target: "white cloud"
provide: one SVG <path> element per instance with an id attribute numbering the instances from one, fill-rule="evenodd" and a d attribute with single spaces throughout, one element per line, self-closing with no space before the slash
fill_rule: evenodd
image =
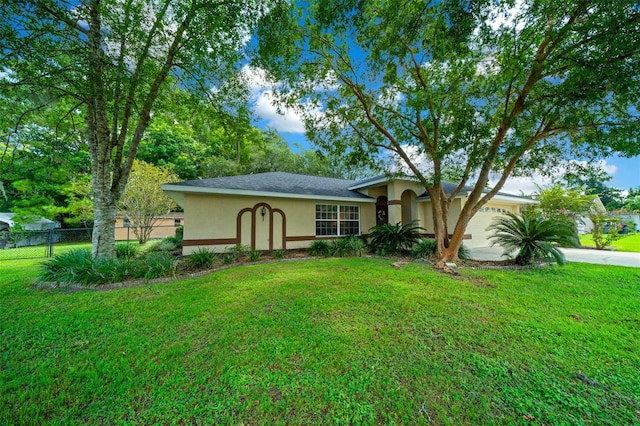
<path id="1" fill-rule="evenodd" d="M 274 104 L 273 91 L 266 90 L 259 93 L 255 99 L 255 105 L 254 110 L 259 117 L 267 122 L 267 126 L 279 131 L 294 133 L 305 133 L 304 121 L 300 113 L 292 108 L 282 107 L 279 109 Z"/>
<path id="2" fill-rule="evenodd" d="M 315 115 L 321 113 L 319 107 L 308 105 L 310 104 L 302 105 L 298 108 L 293 108 L 282 104 L 278 105 L 275 98 L 275 91 L 279 88 L 280 83 L 270 78 L 264 69 L 253 67 L 247 65 L 242 70 L 242 75 L 251 97 L 254 104 L 254 110 L 260 120 L 266 121 L 266 125 L 278 131 L 305 134 L 305 129 L 302 108 L 305 114 Z"/>
<path id="3" fill-rule="evenodd" d="M 535 172 L 529 176 L 513 177 L 508 178 L 501 192 L 517 195 L 523 194 L 528 195 L 539 192 L 541 189 L 545 189 L 559 183 L 566 172 L 570 164 L 588 165 L 600 168 L 610 175 L 614 175 L 619 170 L 617 166 L 606 162 L 606 160 L 600 160 L 596 162 L 592 162 L 569 160 L 556 169 L 555 173 L 550 176 Z M 496 184 L 499 177 L 498 175 L 492 175 L 489 185 L 492 187 Z"/>

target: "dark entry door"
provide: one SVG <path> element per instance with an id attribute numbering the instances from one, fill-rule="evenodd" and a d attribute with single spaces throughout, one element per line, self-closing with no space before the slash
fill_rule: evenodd
<path id="1" fill-rule="evenodd" d="M 382 225 L 388 223 L 388 200 L 386 196 L 379 196 L 376 201 L 376 225 Z"/>

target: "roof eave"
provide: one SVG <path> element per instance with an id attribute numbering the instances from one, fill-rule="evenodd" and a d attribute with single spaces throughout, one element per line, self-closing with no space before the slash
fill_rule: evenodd
<path id="1" fill-rule="evenodd" d="M 320 194 L 303 194 L 245 190 L 238 189 L 216 188 L 197 187 L 180 185 L 166 184 L 161 186 L 164 191 L 178 193 L 196 193 L 205 194 L 228 195 L 245 196 L 266 197 L 296 199 L 321 200 L 334 201 L 357 202 L 364 203 L 375 203 L 375 199 L 368 197 L 353 197 L 335 196 Z"/>

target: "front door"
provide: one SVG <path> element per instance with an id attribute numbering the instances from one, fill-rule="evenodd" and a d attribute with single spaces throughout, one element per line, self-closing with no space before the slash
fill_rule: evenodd
<path id="1" fill-rule="evenodd" d="M 388 223 L 388 200 L 386 196 L 379 196 L 376 201 L 376 225 L 378 226 L 383 225 Z"/>

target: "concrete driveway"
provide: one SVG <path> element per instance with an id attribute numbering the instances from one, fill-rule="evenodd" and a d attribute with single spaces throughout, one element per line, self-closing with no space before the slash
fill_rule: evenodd
<path id="1" fill-rule="evenodd" d="M 621 266 L 636 267 L 640 268 L 640 253 L 618 252 L 603 250 L 587 249 L 561 248 L 568 262 L 577 262 L 597 264 L 617 265 Z M 501 256 L 502 252 L 502 247 L 486 247 L 474 248 L 470 250 L 472 257 L 477 260 L 498 260 L 505 259 Z"/>

